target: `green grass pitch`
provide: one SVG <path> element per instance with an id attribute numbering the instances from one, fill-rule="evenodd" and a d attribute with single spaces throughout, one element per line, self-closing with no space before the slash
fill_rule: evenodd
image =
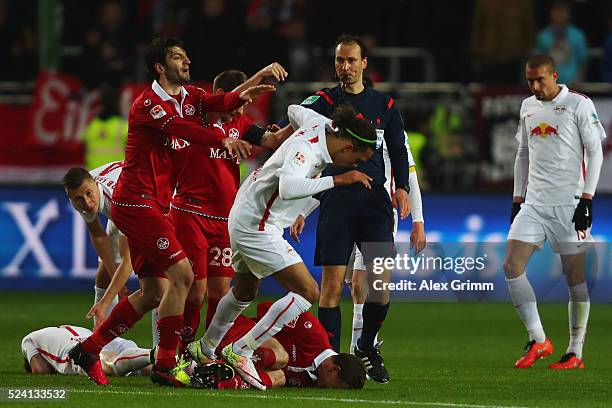
<path id="1" fill-rule="evenodd" d="M 213 391 L 161 388 L 152 384 L 148 378 L 111 378 L 111 387 L 97 387 L 84 377 L 26 375 L 23 370 L 19 343 L 25 334 L 40 327 L 67 324 L 90 327 L 84 316 L 90 305 L 93 294 L 2 292 L 1 296 L 0 323 L 0 388 L 65 388 L 69 390 L 69 401 L 59 403 L 39 402 L 18 406 L 103 407 L 107 408 L 172 406 L 177 407 L 323 407 L 328 408 L 350 406 L 394 407 L 398 406 L 431 407 L 612 407 L 612 310 L 611 305 L 592 305 L 585 355 L 586 369 L 561 372 L 547 369 L 547 364 L 559 358 L 567 344 L 567 307 L 560 304 L 540 304 L 541 318 L 556 350 L 553 357 L 539 362 L 529 370 L 515 370 L 512 366 L 526 340 L 522 325 L 510 304 L 436 303 L 393 303 L 381 335 L 384 340 L 383 354 L 391 376 L 390 384 L 367 383 L 363 390 L 282 389 L 263 392 L 247 391 Z M 147 315 L 128 335 L 142 346 L 150 346 L 150 320 Z M 351 305 L 347 301 L 343 305 L 344 328 L 343 347 L 347 350 L 350 333 Z M 9 404 L 0 401 L 0 408 Z"/>

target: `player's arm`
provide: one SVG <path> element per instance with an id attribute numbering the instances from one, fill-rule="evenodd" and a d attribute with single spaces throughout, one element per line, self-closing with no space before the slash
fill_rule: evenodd
<path id="1" fill-rule="evenodd" d="M 411 214 L 413 226 L 410 238 L 411 245 L 415 250 L 415 254 L 417 254 L 424 249 L 426 242 L 426 236 L 424 226 L 424 219 L 421 193 L 417 175 L 415 162 L 411 152 L 407 135 L 405 136 L 406 148 L 408 153 L 409 169 L 409 184 L 410 188 L 409 193 L 409 197 L 411 205 Z"/>
<path id="2" fill-rule="evenodd" d="M 399 207 L 400 219 L 405 219 L 410 211 L 409 184 L 409 167 L 408 152 L 406 146 L 406 141 L 403 122 L 399 111 L 395 107 L 391 106 L 386 113 L 388 120 L 384 130 L 384 136 L 388 151 L 395 180 L 395 193 L 393 199 L 393 203 L 394 207 Z M 393 105 L 391 99 L 388 105 Z"/>
<path id="3" fill-rule="evenodd" d="M 511 224 L 518 213 L 524 200 L 527 188 L 529 167 L 529 158 L 528 141 L 524 118 L 522 109 L 516 136 L 515 136 L 519 143 L 516 155 L 514 167 L 514 182 L 513 201 L 511 213 Z"/>
<path id="4" fill-rule="evenodd" d="M 572 221 L 574 222 L 576 231 L 584 231 L 591 227 L 593 215 L 592 210 L 592 200 L 595 193 L 603 160 L 603 151 L 601 143 L 606 136 L 602 125 L 598 118 L 594 105 L 590 99 L 585 99 L 580 105 L 577 114 L 578 127 L 584 150 L 586 165 L 585 179 L 583 192 L 574 214 Z"/>
<path id="5" fill-rule="evenodd" d="M 233 91 L 238 92 L 242 92 L 250 87 L 259 85 L 265 82 L 282 82 L 287 78 L 288 74 L 283 66 L 277 62 L 275 62 L 263 68 L 255 74 L 242 84 L 235 88 Z"/>
<path id="6" fill-rule="evenodd" d="M 86 223 L 92 243 L 98 255 L 101 259 L 105 269 L 110 277 L 112 278 L 115 272 L 115 259 L 111 241 L 100 221 L 99 217 L 96 216 L 92 222 Z"/>
<path id="7" fill-rule="evenodd" d="M 331 117 L 335 106 L 334 102 L 328 94 L 326 89 L 323 89 L 308 97 L 298 106 L 301 106 L 307 108 L 327 117 Z M 279 126 L 284 127 L 290 124 L 289 118 L 284 118 L 279 121 Z M 294 130 L 297 130 L 299 126 L 294 128 Z"/>
<path id="8" fill-rule="evenodd" d="M 275 150 L 294 132 L 291 126 L 280 129 L 275 125 L 269 126 L 267 130 L 254 124 L 251 124 L 248 128 L 246 133 L 243 139 L 252 144 L 264 147 L 271 150 Z"/>
<path id="9" fill-rule="evenodd" d="M 312 197 L 309 197 L 305 205 L 301 210 L 296 219 L 290 228 L 290 235 L 296 242 L 300 242 L 299 236 L 301 235 L 305 226 L 305 219 L 320 205 L 320 201 Z"/>
<path id="10" fill-rule="evenodd" d="M 300 105 L 290 105 L 287 110 L 289 122 L 292 128 L 296 130 L 301 127 L 305 126 L 306 124 L 314 121 L 328 119 L 319 113 L 311 109 L 306 108 Z"/>
<path id="11" fill-rule="evenodd" d="M 96 316 L 98 325 L 104 321 L 106 312 L 113 299 L 125 286 L 133 269 L 132 267 L 130 253 L 127 238 L 123 235 L 119 235 L 119 247 L 121 258 L 122 260 L 113 276 L 109 285 L 100 301 L 93 306 L 87 314 L 87 318 L 91 319 L 92 317 Z"/>
<path id="12" fill-rule="evenodd" d="M 305 198 L 334 187 L 334 180 L 332 176 L 323 177 L 312 179 L 308 178 L 307 176 L 315 161 L 312 150 L 308 141 L 304 141 L 300 143 L 295 143 L 293 147 L 287 151 L 287 155 L 282 167 L 278 170 L 279 178 L 279 197 L 284 200 L 289 200 Z"/>

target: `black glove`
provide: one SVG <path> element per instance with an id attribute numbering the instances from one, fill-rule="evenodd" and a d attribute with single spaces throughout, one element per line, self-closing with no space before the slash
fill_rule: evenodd
<path id="1" fill-rule="evenodd" d="M 592 199 L 581 198 L 575 210 L 572 220 L 574 222 L 576 231 L 585 231 L 592 226 Z"/>
<path id="2" fill-rule="evenodd" d="M 514 219 L 519 212 L 521 208 L 521 204 L 523 203 L 519 203 L 513 202 L 512 207 L 511 213 L 510 224 L 512 224 Z"/>

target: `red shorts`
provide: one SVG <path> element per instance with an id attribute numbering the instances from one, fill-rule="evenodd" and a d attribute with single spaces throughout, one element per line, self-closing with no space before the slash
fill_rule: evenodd
<path id="1" fill-rule="evenodd" d="M 165 273 L 169 267 L 186 257 L 185 253 L 176 237 L 174 227 L 168 216 L 164 215 L 155 203 L 151 200 L 139 198 L 116 198 L 111 207 L 112 222 L 127 236 L 133 268 L 139 278 L 156 277 L 166 278 Z"/>
<path id="2" fill-rule="evenodd" d="M 216 355 L 220 356 L 223 348 L 229 344 L 235 342 L 241 338 L 245 335 L 254 327 L 256 323 L 251 319 L 243 315 L 239 315 L 235 321 L 233 325 L 223 338 L 220 343 L 216 350 Z"/>
<path id="3" fill-rule="evenodd" d="M 227 221 L 214 219 L 182 210 L 173 206 L 170 213 L 178 237 L 181 243 L 193 265 L 195 279 L 204 279 L 208 277 L 234 277 L 234 272 L 232 265 L 232 256 Z"/>

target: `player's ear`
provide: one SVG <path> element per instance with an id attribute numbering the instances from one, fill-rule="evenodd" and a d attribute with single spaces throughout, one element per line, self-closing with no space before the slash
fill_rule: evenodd
<path id="1" fill-rule="evenodd" d="M 164 65 L 160 63 L 155 63 L 154 66 L 155 69 L 158 74 L 160 74 L 164 73 L 165 69 Z"/>
<path id="2" fill-rule="evenodd" d="M 558 79 L 558 72 L 556 71 L 555 70 L 553 74 L 553 78 L 556 82 Z"/>
<path id="3" fill-rule="evenodd" d="M 366 69 L 368 64 L 368 60 L 367 57 L 363 57 L 365 58 L 362 58 L 362 66 L 364 70 Z"/>

